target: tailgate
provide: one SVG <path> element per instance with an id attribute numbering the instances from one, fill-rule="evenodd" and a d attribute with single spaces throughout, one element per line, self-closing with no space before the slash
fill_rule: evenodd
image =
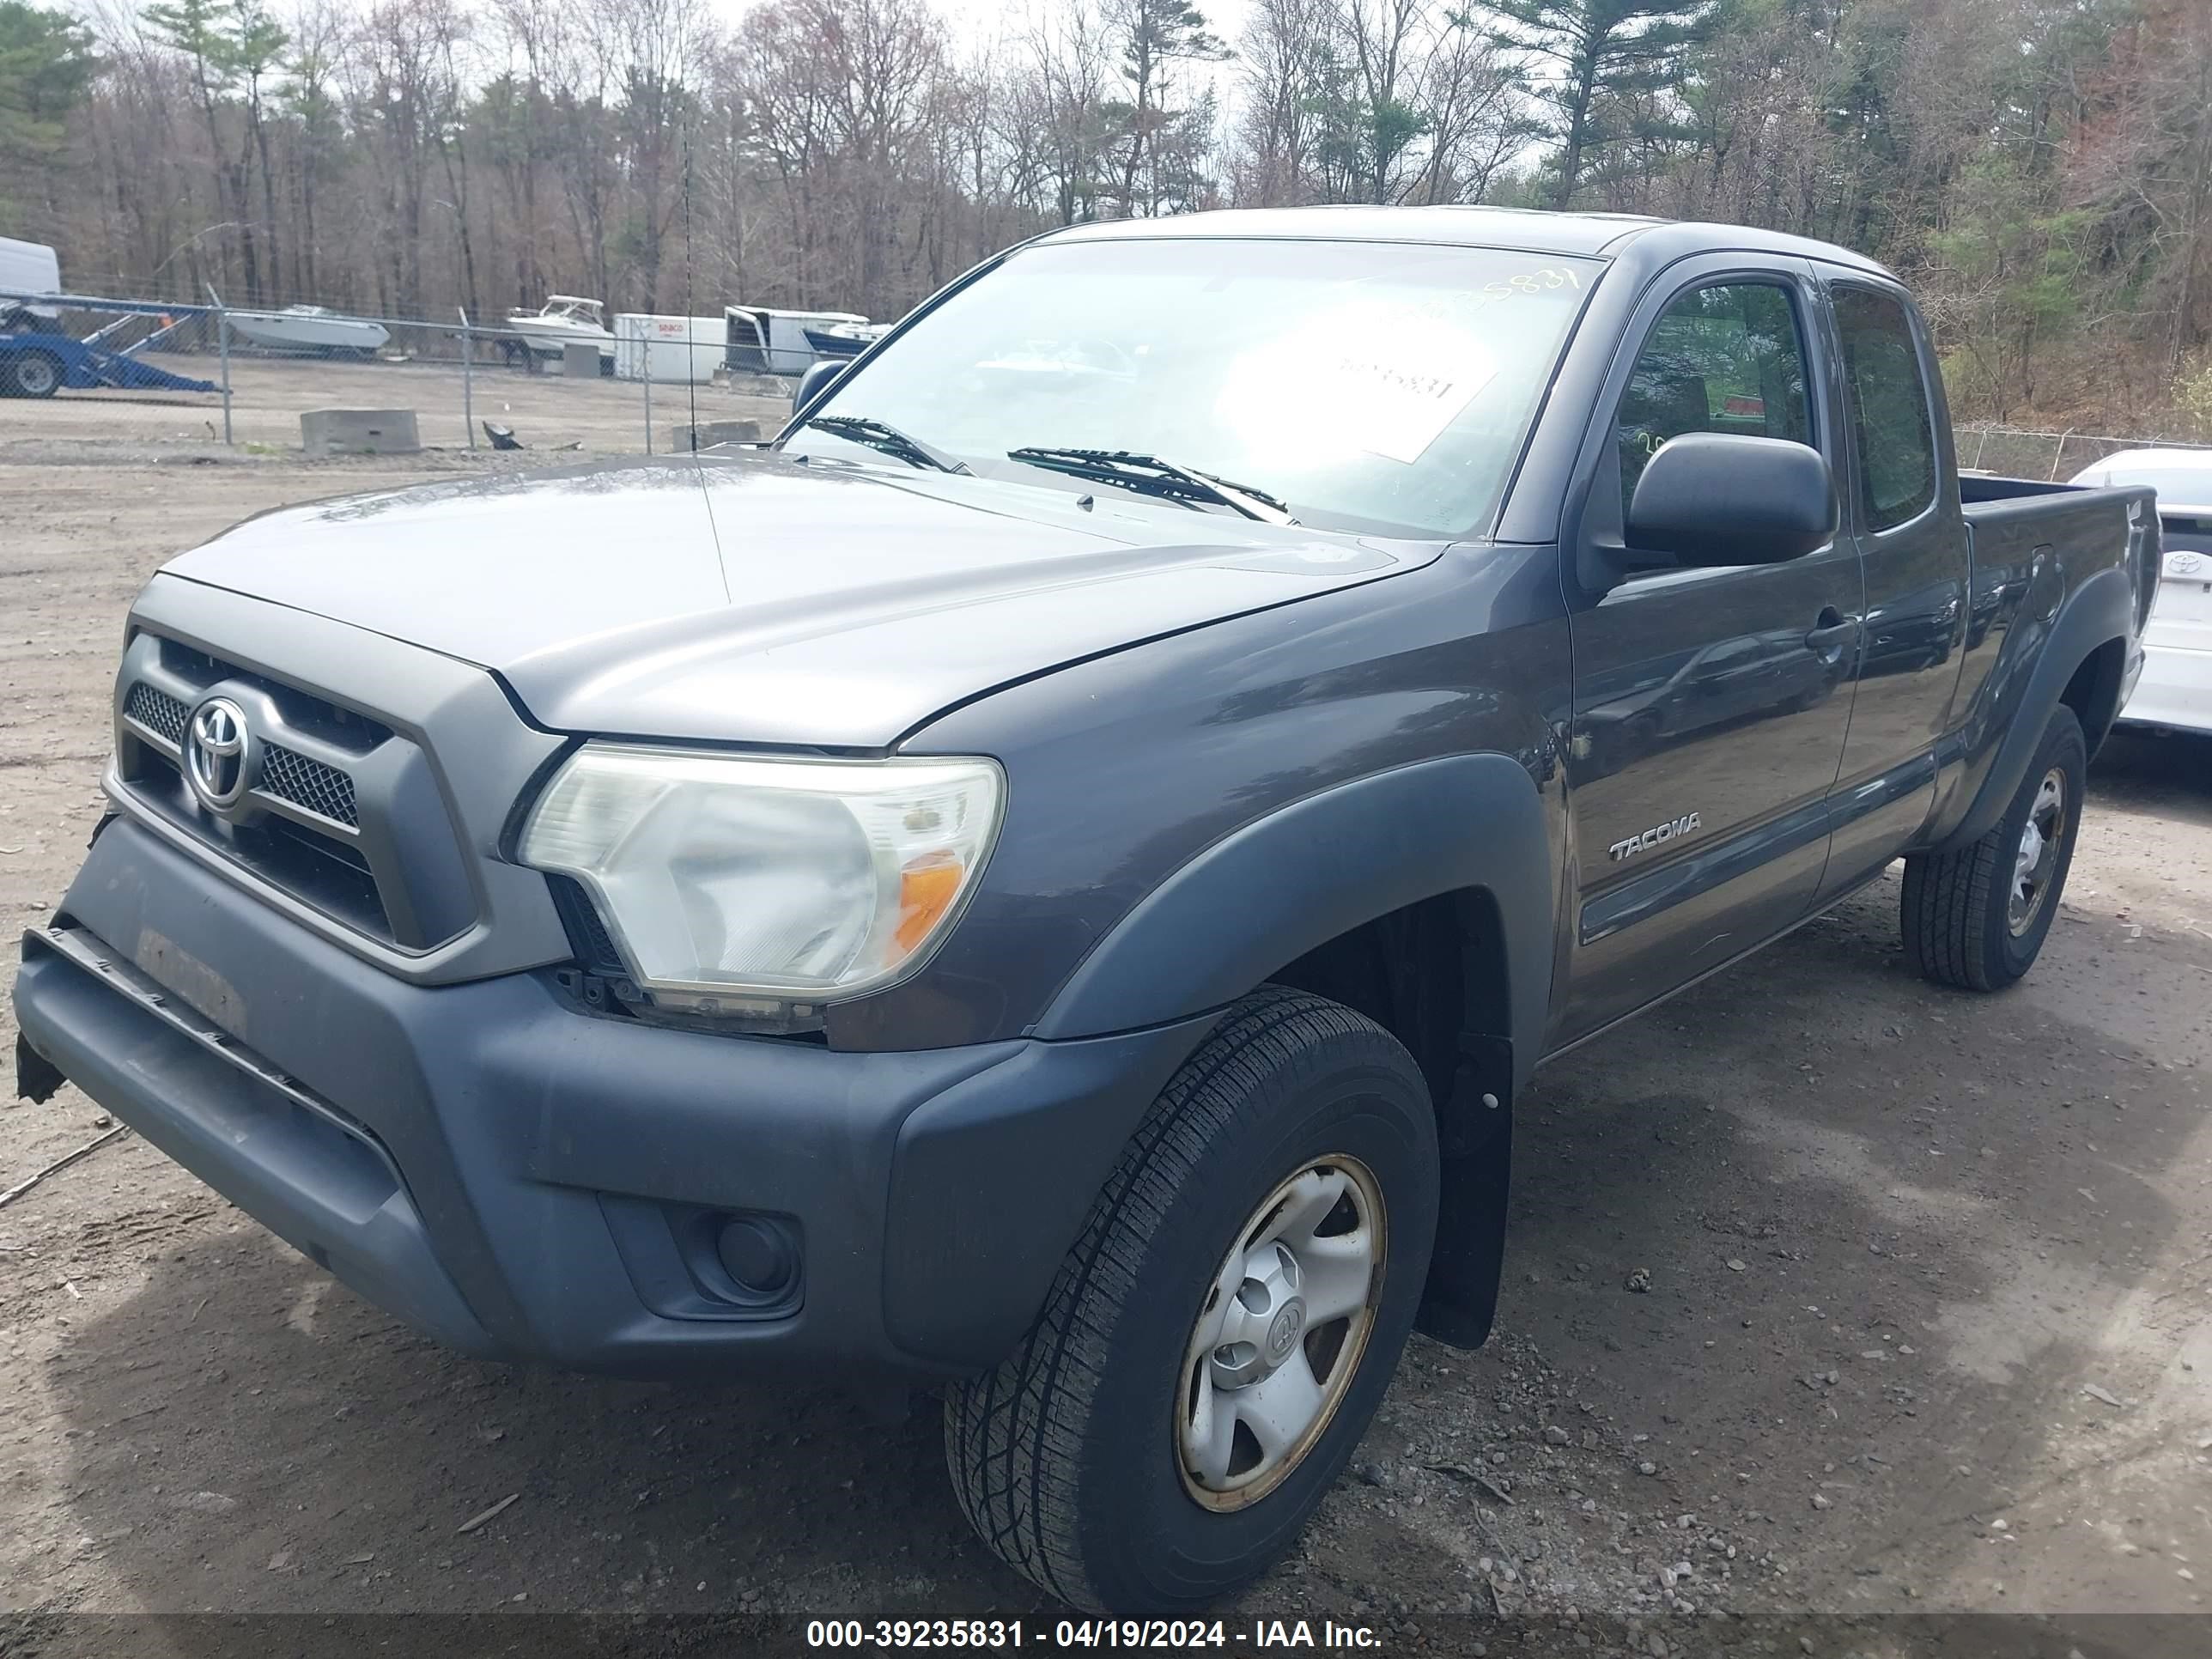
<path id="1" fill-rule="evenodd" d="M 2160 576 L 2152 613 L 2143 635 L 2146 647 L 2212 651 L 2212 514 L 2161 514 L 2163 547 Z"/>

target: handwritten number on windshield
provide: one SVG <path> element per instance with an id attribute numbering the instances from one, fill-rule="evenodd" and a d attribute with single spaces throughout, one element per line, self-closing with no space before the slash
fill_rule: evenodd
<path id="1" fill-rule="evenodd" d="M 1482 291 L 1486 296 L 1501 300 L 1521 295 L 1532 295 L 1564 287 L 1579 290 L 1582 286 L 1578 274 L 1571 268 L 1543 268 L 1486 283 Z"/>

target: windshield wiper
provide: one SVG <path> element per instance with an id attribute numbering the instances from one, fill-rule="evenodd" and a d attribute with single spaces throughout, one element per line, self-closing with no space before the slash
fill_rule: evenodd
<path id="1" fill-rule="evenodd" d="M 1007 451 L 1008 459 L 1092 481 L 1107 483 L 1162 498 L 1224 506 L 1250 519 L 1278 524 L 1296 524 L 1284 501 L 1257 488 L 1233 482 L 1144 453 L 1076 447 L 1028 447 Z"/>
<path id="2" fill-rule="evenodd" d="M 874 449 L 918 467 L 958 474 L 969 474 L 971 470 L 963 463 L 904 433 L 886 422 L 866 416 L 821 415 L 802 422 L 802 426 L 821 429 L 834 436 Z"/>

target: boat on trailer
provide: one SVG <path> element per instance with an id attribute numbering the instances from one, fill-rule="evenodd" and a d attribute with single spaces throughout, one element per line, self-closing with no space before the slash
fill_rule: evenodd
<path id="1" fill-rule="evenodd" d="M 570 343 L 586 342 L 599 345 L 603 362 L 611 362 L 615 355 L 615 338 L 605 323 L 603 302 L 588 297 L 553 294 L 538 312 L 519 308 L 509 313 L 505 324 L 514 337 L 502 343 L 509 360 L 517 360 L 525 350 L 546 356 L 560 356 Z"/>
<path id="2" fill-rule="evenodd" d="M 846 362 L 859 356 L 889 331 L 890 325 L 842 322 L 804 326 L 803 334 L 817 361 Z"/>
<path id="3" fill-rule="evenodd" d="M 229 310 L 225 313 L 233 331 L 252 343 L 270 349 L 326 354 L 349 352 L 364 356 L 374 354 L 389 342 L 389 332 L 381 324 L 339 313 L 322 307 L 301 304 L 276 311 Z"/>

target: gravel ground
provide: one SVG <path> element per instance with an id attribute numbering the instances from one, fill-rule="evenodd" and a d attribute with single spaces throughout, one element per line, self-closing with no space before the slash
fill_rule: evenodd
<path id="1" fill-rule="evenodd" d="M 1840 1618 L 1936 1612 L 2203 1614 L 2212 1581 L 2212 744 L 2124 736 L 2100 757 L 2068 902 L 2032 980 L 1995 999 L 1938 992 L 1910 976 L 1898 945 L 1894 875 L 1765 953 L 1541 1072 L 1521 1112 L 1513 1246 L 1498 1337 L 1472 1355 L 1415 1339 L 1381 1419 L 1300 1547 L 1237 1616 L 1357 1619 L 1401 1646 L 1468 1646 L 1470 1613 L 1649 1652 L 1712 1643 L 1716 1614 L 1814 1613 L 1820 1644 Z M 0 1211 L 0 1596 L 49 1652 L 100 1650 L 88 1613 L 478 1612 L 499 1607 L 790 1619 L 1055 1612 L 969 1538 L 945 1480 L 933 1410 L 885 1425 L 820 1389 L 623 1385 L 462 1361 L 400 1330 L 135 1138 L 124 1136 Z M 0 924 L 40 921 L 64 889 L 94 819 L 118 626 L 134 587 L 168 554 L 264 507 L 489 463 L 461 453 L 341 464 L 211 450 L 173 407 L 72 398 L 0 407 Z M 45 1107 L 0 1106 L 0 1188 L 102 1133 L 97 1109 L 71 1089 Z M 282 404 L 425 369 L 258 366 L 255 429 L 280 442 Z M 514 425 L 620 448 L 619 410 L 559 424 L 563 398 L 610 389 L 519 380 Z M 2141 1653 L 2212 1628 L 2185 1619 L 2087 1650 Z"/>

